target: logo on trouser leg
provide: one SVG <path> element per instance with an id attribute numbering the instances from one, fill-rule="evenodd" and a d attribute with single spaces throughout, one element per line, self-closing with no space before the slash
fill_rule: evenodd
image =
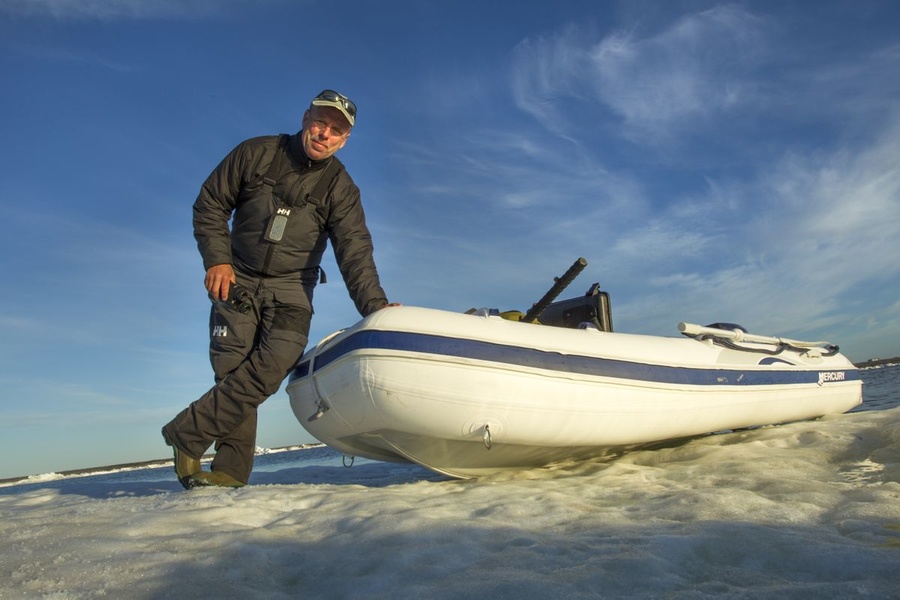
<path id="1" fill-rule="evenodd" d="M 213 328 L 213 334 L 212 332 L 213 337 L 227 337 L 228 333 L 228 328 L 224 325 L 218 325 Z"/>

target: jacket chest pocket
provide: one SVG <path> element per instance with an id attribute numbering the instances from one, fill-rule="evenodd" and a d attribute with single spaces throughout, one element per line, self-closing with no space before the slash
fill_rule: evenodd
<path id="1" fill-rule="evenodd" d="M 325 207 L 321 207 L 311 196 L 312 188 L 316 181 L 315 177 L 308 177 L 300 180 L 288 190 L 288 196 L 284 199 L 292 208 L 291 214 L 302 223 L 302 227 L 319 232 L 324 231 L 326 226 Z"/>
<path id="2" fill-rule="evenodd" d="M 326 218 L 324 215 L 324 208 L 318 206 L 314 201 L 307 201 L 303 207 L 303 211 L 305 212 L 305 217 L 309 222 L 314 223 L 318 232 L 323 232 L 326 228 Z"/>
<path id="3" fill-rule="evenodd" d="M 258 177 L 243 185 L 237 197 L 237 206 L 240 207 L 248 202 L 252 201 L 264 191 L 262 177 Z"/>

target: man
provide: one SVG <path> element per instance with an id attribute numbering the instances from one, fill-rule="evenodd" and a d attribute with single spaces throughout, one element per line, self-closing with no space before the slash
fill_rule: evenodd
<path id="1" fill-rule="evenodd" d="M 291 136 L 267 136 L 246 140 L 229 153 L 206 180 L 193 207 L 194 232 L 206 271 L 205 286 L 213 302 L 210 320 L 210 358 L 215 374 L 215 385 L 162 428 L 164 441 L 174 449 L 176 475 L 185 488 L 200 486 L 240 487 L 249 480 L 255 448 L 258 406 L 276 391 L 302 354 L 308 340 L 314 288 L 320 275 L 319 263 L 330 238 L 340 272 L 360 314 L 367 315 L 388 305 L 373 259 L 373 248 L 357 187 L 334 154 L 345 145 L 356 120 L 356 105 L 345 96 L 328 89 L 315 97 L 303 116 L 301 132 Z M 214 441 L 216 453 L 209 472 L 201 470 L 199 459 Z"/>

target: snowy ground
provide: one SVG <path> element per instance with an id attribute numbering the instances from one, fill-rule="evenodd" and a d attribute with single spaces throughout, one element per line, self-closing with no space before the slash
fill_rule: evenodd
<path id="1" fill-rule="evenodd" d="M 324 448 L 261 456 L 250 486 L 236 490 L 181 490 L 169 467 L 0 486 L 0 598 L 426 598 L 803 598 L 900 598 L 900 407 L 892 390 L 889 402 L 871 410 L 784 426 L 705 437 L 680 446 L 631 453 L 610 462 L 591 461 L 471 481 L 450 480 L 415 466 L 360 461 L 350 469 L 342 468 L 340 456 Z"/>

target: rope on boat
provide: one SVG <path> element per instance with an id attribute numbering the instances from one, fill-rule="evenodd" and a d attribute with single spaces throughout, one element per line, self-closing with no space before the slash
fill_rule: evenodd
<path id="1" fill-rule="evenodd" d="M 724 329 L 681 322 L 678 326 L 679 331 L 684 335 L 701 341 L 710 340 L 714 343 L 730 349 L 772 355 L 777 355 L 787 350 L 791 350 L 801 354 L 814 349 L 820 351 L 823 357 L 833 356 L 839 352 L 839 347 L 824 341 L 809 342 L 751 334 L 738 328 L 732 329 Z M 756 348 L 738 345 L 734 342 L 744 342 L 776 345 L 775 349 Z"/>

